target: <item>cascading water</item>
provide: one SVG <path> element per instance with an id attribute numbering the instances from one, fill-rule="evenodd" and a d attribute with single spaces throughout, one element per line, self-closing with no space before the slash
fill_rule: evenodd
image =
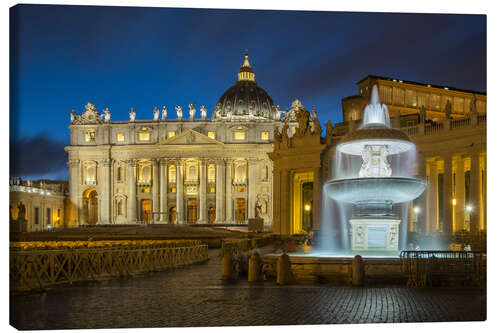
<path id="1" fill-rule="evenodd" d="M 365 107 L 362 125 L 356 130 L 346 135 L 336 148 L 335 161 L 331 164 L 335 169 L 330 171 L 332 179 L 325 184 L 321 215 L 320 250 L 342 252 L 348 251 L 365 252 L 396 252 L 400 246 L 406 246 L 408 227 L 408 202 L 419 196 L 425 190 L 426 182 L 414 177 L 416 166 L 416 153 L 415 146 L 403 132 L 391 128 L 389 114 L 386 106 L 379 102 L 378 89 L 375 84 L 372 90 L 371 103 Z M 393 213 L 393 205 L 401 202 L 402 220 Z M 350 228 L 350 237 L 347 235 Z"/>

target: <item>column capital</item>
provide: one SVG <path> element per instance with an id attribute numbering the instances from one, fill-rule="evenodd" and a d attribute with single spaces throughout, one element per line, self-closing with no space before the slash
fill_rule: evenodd
<path id="1" fill-rule="evenodd" d="M 102 165 L 103 163 L 103 165 L 108 167 L 112 165 L 113 160 L 108 158 L 104 159 L 103 158 L 100 162 Z"/>
<path id="2" fill-rule="evenodd" d="M 167 162 L 167 158 L 159 158 L 159 162 L 161 166 L 163 166 L 167 165 L 168 161 Z"/>
<path id="3" fill-rule="evenodd" d="M 73 166 L 78 166 L 80 164 L 80 160 L 76 159 L 70 159 L 67 163 L 70 167 Z"/>
<path id="4" fill-rule="evenodd" d="M 135 167 L 135 159 L 129 159 L 125 161 L 128 165 L 133 167 L 134 165 Z"/>

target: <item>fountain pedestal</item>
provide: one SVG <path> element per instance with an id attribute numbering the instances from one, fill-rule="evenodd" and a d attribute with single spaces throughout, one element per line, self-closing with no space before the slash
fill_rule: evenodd
<path id="1" fill-rule="evenodd" d="M 401 221 L 397 218 L 385 217 L 360 216 L 350 219 L 351 231 L 351 249 L 354 251 L 387 252 L 398 252 L 399 225 Z"/>

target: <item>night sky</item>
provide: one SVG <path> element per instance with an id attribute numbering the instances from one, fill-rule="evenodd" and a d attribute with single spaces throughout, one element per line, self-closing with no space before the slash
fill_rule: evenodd
<path id="1" fill-rule="evenodd" d="M 269 93 L 275 103 L 285 109 L 298 97 L 308 110 L 316 106 L 321 123 L 341 121 L 341 98 L 358 93 L 356 82 L 370 74 L 486 92 L 486 16 L 473 15 L 395 14 L 373 13 L 225 10 L 78 6 L 22 5 L 11 8 L 10 38 L 11 88 L 10 121 L 11 175 L 31 179 L 43 178 L 67 179 L 67 154 L 63 149 L 69 142 L 69 123 L 71 109 L 81 113 L 89 100 L 101 111 L 107 106 L 112 112 L 111 120 L 127 120 L 130 107 L 136 108 L 137 119 L 153 119 L 153 107 L 167 105 L 169 119 L 174 117 L 174 105 L 182 105 L 185 111 L 190 102 L 208 106 L 209 116 L 220 95 L 235 82 L 246 48 L 255 71 L 257 83 Z"/>

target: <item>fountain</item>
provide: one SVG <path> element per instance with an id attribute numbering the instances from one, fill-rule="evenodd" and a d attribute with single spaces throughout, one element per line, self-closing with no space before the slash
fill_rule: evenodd
<path id="1" fill-rule="evenodd" d="M 352 252 L 370 254 L 370 253 L 395 254 L 399 249 L 399 227 L 401 220 L 393 211 L 393 204 L 409 202 L 422 194 L 426 186 L 426 181 L 404 174 L 398 169 L 399 174 L 394 173 L 390 161 L 409 151 L 414 151 L 415 147 L 406 134 L 401 131 L 391 128 L 389 115 L 386 105 L 380 104 L 377 85 L 372 87 L 371 103 L 365 107 L 362 125 L 356 130 L 346 135 L 336 148 L 338 158 L 344 155 L 357 157 L 361 165 L 355 178 L 339 177 L 339 172 L 323 186 L 329 197 L 338 202 L 354 205 L 353 215 L 349 221 L 351 227 L 350 248 Z"/>

